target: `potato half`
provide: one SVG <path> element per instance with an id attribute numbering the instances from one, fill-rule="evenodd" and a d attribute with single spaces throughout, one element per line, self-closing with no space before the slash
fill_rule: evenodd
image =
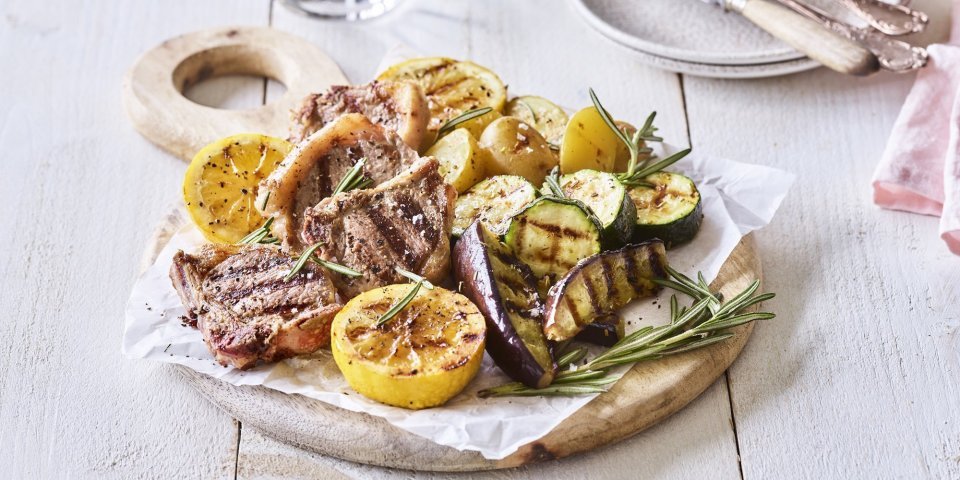
<path id="1" fill-rule="evenodd" d="M 488 166 L 488 173 L 496 175 L 519 175 L 536 185 L 540 185 L 549 171 L 557 164 L 557 158 L 550 149 L 549 144 L 537 130 L 515 117 L 502 117 L 492 122 L 483 132 L 479 141 L 480 146 L 490 151 L 490 157 Z"/>
<path id="2" fill-rule="evenodd" d="M 485 168 L 489 152 L 480 148 L 477 142 L 467 129 L 457 129 L 439 139 L 424 155 L 436 158 L 440 164 L 439 171 L 446 183 L 450 184 L 460 193 L 464 192 L 484 178 Z"/>

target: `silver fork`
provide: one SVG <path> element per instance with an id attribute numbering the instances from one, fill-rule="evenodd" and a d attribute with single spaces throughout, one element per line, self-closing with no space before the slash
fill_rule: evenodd
<path id="1" fill-rule="evenodd" d="M 927 63 L 928 55 L 924 48 L 914 46 L 902 41 L 891 38 L 872 28 L 857 28 L 835 20 L 826 13 L 813 5 L 803 4 L 795 0 L 779 0 L 782 4 L 845 37 L 860 43 L 871 51 L 877 58 L 881 66 L 887 70 L 900 73 L 907 72 L 923 67 Z"/>
<path id="2" fill-rule="evenodd" d="M 929 19 L 927 15 L 923 12 L 911 9 L 905 6 L 886 3 L 879 0 L 840 0 L 840 2 L 876 29 L 886 34 L 896 36 L 920 32 L 925 29 Z"/>

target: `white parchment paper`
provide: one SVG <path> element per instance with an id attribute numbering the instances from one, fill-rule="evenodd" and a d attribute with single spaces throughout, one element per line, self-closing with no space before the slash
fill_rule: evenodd
<path id="1" fill-rule="evenodd" d="M 179 364 L 235 385 L 261 385 L 287 393 L 299 394 L 350 410 L 382 417 L 393 425 L 441 444 L 463 450 L 475 450 L 490 459 L 502 459 L 521 446 L 543 436 L 594 397 L 510 398 L 479 399 L 475 394 L 478 390 L 510 381 L 495 366 L 489 357 L 485 357 L 480 373 L 465 391 L 440 408 L 412 411 L 380 404 L 353 392 L 343 378 L 327 349 L 307 358 L 296 358 L 242 372 L 218 365 L 206 348 L 198 330 L 181 325 L 180 318 L 185 312 L 167 274 L 176 250 L 192 251 L 205 241 L 193 225 L 186 225 L 177 233 L 136 283 L 128 301 L 122 350 L 127 357 Z M 702 195 L 704 218 L 701 230 L 692 242 L 668 252 L 669 263 L 689 275 L 701 270 L 709 281 L 715 278 L 721 266 L 744 234 L 768 224 L 794 180 L 793 174 L 771 168 L 735 162 L 693 153 L 670 169 L 683 172 L 695 180 Z M 628 331 L 640 326 L 665 320 L 666 310 L 643 308 L 648 301 L 635 303 L 623 311 L 625 318 L 644 318 L 643 322 L 631 322 Z"/>

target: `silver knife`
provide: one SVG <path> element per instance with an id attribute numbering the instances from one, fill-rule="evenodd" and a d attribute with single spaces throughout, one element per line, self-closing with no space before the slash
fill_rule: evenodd
<path id="1" fill-rule="evenodd" d="M 875 54 L 857 42 L 843 36 L 777 3 L 767 0 L 702 0 L 720 6 L 725 10 L 739 13 L 762 29 L 794 48 L 831 69 L 842 73 L 860 76 L 869 75 L 879 70 L 880 64 Z"/>

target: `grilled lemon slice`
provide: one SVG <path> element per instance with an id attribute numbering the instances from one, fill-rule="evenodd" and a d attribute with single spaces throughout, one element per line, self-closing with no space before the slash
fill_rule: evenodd
<path id="1" fill-rule="evenodd" d="M 267 177 L 292 149 L 292 145 L 284 140 L 258 134 L 240 134 L 221 139 L 206 146 L 195 155 L 186 171 L 183 186 L 184 201 L 191 218 L 206 238 L 214 243 L 235 243 L 265 222 L 254 206 L 259 182 Z"/>
<path id="2" fill-rule="evenodd" d="M 485 321 L 475 305 L 463 295 L 438 287 L 431 290 L 421 289 L 412 301 L 386 324 L 376 327 L 379 317 L 410 292 L 412 284 L 396 284 L 368 291 L 350 300 L 336 316 L 332 325 L 332 352 L 337 365 L 352 388 L 362 395 L 385 404 L 412 409 L 419 409 L 442 405 L 461 391 L 475 376 L 481 364 L 485 342 Z"/>
<path id="3" fill-rule="evenodd" d="M 427 98 L 431 113 L 429 130 L 436 130 L 449 120 L 467 111 L 479 108 L 489 107 L 498 112 L 502 111 L 506 100 L 507 92 L 506 87 L 499 77 L 489 69 L 468 61 L 460 61 L 443 57 L 426 57 L 412 59 L 391 66 L 378 77 L 379 80 L 412 81 L 420 85 Z"/>
<path id="4" fill-rule="evenodd" d="M 465 129 L 456 129 L 436 142 L 426 153 L 427 156 L 432 156 L 440 162 L 439 170 L 446 183 L 451 184 L 460 193 L 464 192 L 484 178 L 486 158 L 490 153 L 480 148 L 475 138 Z"/>

